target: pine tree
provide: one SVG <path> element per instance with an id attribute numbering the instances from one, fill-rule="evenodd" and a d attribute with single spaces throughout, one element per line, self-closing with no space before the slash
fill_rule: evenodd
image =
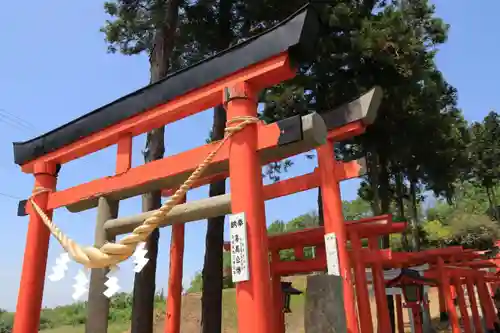
<path id="1" fill-rule="evenodd" d="M 165 77 L 177 62 L 172 61 L 172 55 L 175 50 L 175 43 L 179 21 L 179 8 L 183 4 L 182 0 L 116 0 L 104 4 L 106 14 L 111 16 L 113 20 L 107 20 L 102 30 L 105 34 L 109 52 L 119 52 L 125 55 L 134 55 L 145 52 L 149 55 L 150 71 L 150 82 L 154 83 Z M 146 248 L 148 252 L 149 262 L 141 272 L 136 274 L 134 284 L 131 333 L 152 333 L 153 329 L 156 270 L 158 250 L 158 244 L 160 233 L 158 228 L 148 237 Z M 164 126 L 148 133 L 144 153 L 144 159 L 145 163 L 163 158 L 164 152 Z M 143 212 L 161 208 L 161 191 L 143 194 L 142 206 Z"/>

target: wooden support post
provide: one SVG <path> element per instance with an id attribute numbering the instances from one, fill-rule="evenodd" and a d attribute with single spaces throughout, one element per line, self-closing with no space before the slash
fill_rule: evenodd
<path id="1" fill-rule="evenodd" d="M 85 328 L 85 333 L 107 333 L 109 308 L 109 299 L 103 294 L 106 289 L 105 283 L 107 279 L 106 274 L 110 271 L 107 269 L 92 269 L 90 279 L 87 312 L 87 318 Z M 102 196 L 99 200 L 97 210 L 97 218 L 95 230 L 95 239 L 94 244 L 97 248 L 103 246 L 106 242 L 110 242 L 114 241 L 114 237 L 109 237 L 104 228 L 104 223 L 111 218 L 116 218 L 118 215 L 119 202 L 112 201 Z"/>
<path id="2" fill-rule="evenodd" d="M 404 330 L 404 323 L 403 312 L 402 299 L 401 294 L 396 294 L 395 297 L 396 313 L 397 327 L 398 333 L 405 333 Z"/>
<path id="3" fill-rule="evenodd" d="M 470 306 L 473 320 L 475 333 L 483 333 L 483 328 L 481 320 L 479 313 L 477 300 L 476 299 L 476 295 L 474 286 L 473 281 L 470 277 L 466 277 L 466 285 Z"/>
<path id="4" fill-rule="evenodd" d="M 353 288 L 349 255 L 347 251 L 347 234 L 342 209 L 342 204 L 338 179 L 331 176 L 334 172 L 335 168 L 335 158 L 333 142 L 328 141 L 317 149 L 318 159 L 318 164 L 320 171 L 320 186 L 322 197 L 322 201 L 324 221 L 325 235 L 331 234 L 335 235 L 338 254 L 338 258 L 332 258 L 327 255 L 327 261 L 333 260 L 338 262 L 340 276 L 343 282 L 343 293 L 348 333 L 358 333 L 359 331 L 355 307 L 355 301 Z"/>
<path id="5" fill-rule="evenodd" d="M 175 224 L 179 224 L 219 216 L 223 216 L 231 212 L 231 196 L 228 194 L 192 201 L 188 203 L 182 203 L 177 205 L 170 211 L 165 220 L 160 223 L 159 227 L 162 227 Z M 140 225 L 146 219 L 154 214 L 156 210 L 146 212 L 133 216 L 111 219 L 105 223 L 105 228 L 110 235 L 118 235 L 131 232 L 136 227 Z"/>
<path id="6" fill-rule="evenodd" d="M 38 213 L 30 205 L 29 210 L 30 219 L 29 223 L 21 278 L 13 330 L 13 333 L 25 333 L 38 332 L 43 294 L 47 260 L 50 235 L 49 229 L 46 227 Z M 51 164 L 39 163 L 34 166 L 34 173 L 35 179 L 34 192 L 41 189 L 46 189 L 52 191 L 56 189 L 56 180 L 57 170 L 56 165 Z M 49 193 L 45 192 L 35 195 L 34 200 L 41 209 L 51 218 L 53 212 L 46 209 L 48 201 Z"/>
<path id="7" fill-rule="evenodd" d="M 265 209 L 263 193 L 263 185 L 261 173 L 261 168 L 257 153 L 257 124 L 247 126 L 232 137 L 230 141 L 229 163 L 231 192 L 232 196 L 232 213 L 239 213 L 244 212 L 247 220 L 247 236 L 249 277 L 248 281 L 238 282 L 236 286 L 236 297 L 238 309 L 238 333 L 272 333 L 272 319 L 268 314 L 269 305 L 272 304 L 272 292 L 270 275 L 268 241 L 265 219 Z M 229 120 L 244 116 L 257 117 L 257 109 L 256 92 L 248 83 L 241 83 L 225 89 L 224 101 L 227 108 L 227 116 Z"/>
<path id="8" fill-rule="evenodd" d="M 386 332 L 387 328 L 391 327 L 390 321 L 390 317 L 388 309 L 388 304 L 385 290 L 384 273 L 382 267 L 380 263 L 374 263 L 371 268 L 372 272 L 372 281 L 376 302 L 377 313 L 378 323 L 378 333 Z M 375 251 L 379 250 L 377 238 L 373 237 L 369 239 L 369 246 L 370 250 Z"/>
<path id="9" fill-rule="evenodd" d="M 185 239 L 185 224 L 173 224 L 172 229 L 170 251 L 170 264 L 169 271 L 168 292 L 166 304 L 166 316 L 164 329 L 165 333 L 179 333 L 181 325 L 182 286 L 183 268 L 184 243 Z M 179 203 L 185 202 L 186 198 Z"/>
<path id="10" fill-rule="evenodd" d="M 357 232 L 353 230 L 354 231 L 350 231 L 350 236 L 352 251 L 352 260 L 354 268 L 355 280 L 355 288 L 357 299 L 358 312 L 360 328 L 360 333 L 373 333 L 373 326 L 368 287 L 368 283 L 366 277 L 366 267 L 361 256 L 362 244 Z"/>
<path id="11" fill-rule="evenodd" d="M 462 282 L 460 278 L 461 277 L 454 277 L 452 280 L 454 284 L 457 293 L 457 297 L 458 305 L 460 310 L 464 333 L 472 333 L 471 328 L 471 323 L 468 311 L 467 310 L 467 304 L 466 306 L 464 291 L 462 287 Z"/>

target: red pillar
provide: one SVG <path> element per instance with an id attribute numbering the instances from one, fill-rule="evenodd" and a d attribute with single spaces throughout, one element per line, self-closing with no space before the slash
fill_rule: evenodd
<path id="1" fill-rule="evenodd" d="M 471 333 L 471 324 L 469 314 L 467 310 L 467 306 L 465 301 L 464 292 L 462 286 L 462 282 L 460 278 L 456 276 L 453 280 L 457 294 L 457 298 L 459 307 L 461 314 L 461 318 L 463 323 L 463 327 L 464 333 Z"/>
<path id="2" fill-rule="evenodd" d="M 446 307 L 445 292 L 443 287 L 443 283 L 437 286 L 438 292 L 439 305 L 440 315 L 440 321 L 444 322 L 448 320 L 448 315 Z M 436 265 L 436 268 L 437 274 L 440 278 L 442 275 L 440 265 Z"/>
<path id="3" fill-rule="evenodd" d="M 402 305 L 402 298 L 400 294 L 397 294 L 396 296 L 395 294 L 396 313 L 397 327 L 398 333 L 405 333 L 404 330 L 403 308 Z"/>
<path id="4" fill-rule="evenodd" d="M 362 248 L 361 240 L 355 231 L 350 231 L 350 237 L 352 250 L 352 254 L 355 276 L 355 287 L 357 299 L 358 312 L 360 327 L 360 331 L 363 333 L 373 333 L 373 326 L 368 287 L 368 283 L 366 277 L 366 269 L 360 252 Z"/>
<path id="5" fill-rule="evenodd" d="M 441 284 L 441 287 L 443 291 L 443 296 L 445 299 L 448 313 L 449 321 L 452 331 L 452 333 L 461 333 L 460 325 L 459 323 L 458 316 L 451 292 L 451 288 L 450 281 L 444 266 L 444 262 L 442 258 L 438 256 L 437 262 L 439 275 L 439 280 Z"/>
<path id="6" fill-rule="evenodd" d="M 481 275 L 476 278 L 476 284 L 480 301 L 482 308 L 486 326 L 487 330 L 493 332 L 495 328 L 496 317 L 493 302 L 490 295 L 489 295 L 485 280 Z"/>
<path id="7" fill-rule="evenodd" d="M 466 286 L 469 299 L 472 316 L 474 325 L 475 333 L 483 333 L 483 329 L 481 319 L 479 313 L 478 306 L 476 298 L 475 290 L 473 282 L 468 276 L 466 279 Z"/>
<path id="8" fill-rule="evenodd" d="M 347 323 L 348 333 L 358 333 L 359 331 L 356 316 L 353 286 L 351 274 L 351 267 L 347 250 L 347 234 L 342 209 L 342 204 L 338 180 L 333 177 L 335 170 L 335 158 L 333 144 L 330 140 L 328 142 L 317 149 L 320 175 L 320 184 L 323 208 L 325 234 L 334 233 L 337 240 L 339 265 L 340 267 L 340 274 L 343 279 L 344 287 L 343 285 L 346 319 Z"/>
<path id="9" fill-rule="evenodd" d="M 385 332 L 389 327 L 389 332 L 391 325 L 387 299 L 385 289 L 384 273 L 382 267 L 380 263 L 374 263 L 371 268 L 372 270 L 372 282 L 376 301 L 378 324 L 378 332 Z M 369 246 L 370 250 L 375 251 L 379 250 L 376 238 L 369 238 Z"/>
<path id="10" fill-rule="evenodd" d="M 25 333 L 38 332 L 42 302 L 46 269 L 50 232 L 43 222 L 41 218 L 33 208 L 28 207 L 30 218 L 28 229 L 22 273 L 19 291 L 13 333 Z M 34 192 L 38 189 L 42 188 L 51 190 L 55 190 L 56 186 L 56 166 L 52 164 L 40 164 L 34 165 L 35 187 Z M 51 219 L 52 215 L 52 211 L 47 210 L 47 205 L 49 193 L 45 192 L 35 196 L 34 201 Z"/>
<path id="11" fill-rule="evenodd" d="M 245 212 L 247 223 L 249 280 L 237 283 L 236 290 L 236 297 L 238 309 L 238 333 L 272 333 L 272 319 L 269 315 L 269 307 L 272 302 L 272 292 L 270 276 L 267 232 L 265 220 L 265 212 L 261 166 L 257 154 L 257 124 L 250 124 L 234 135 L 230 142 L 229 164 L 230 176 L 230 183 L 233 213 Z M 257 111 L 256 92 L 246 83 L 241 83 L 229 88 L 226 96 L 228 120 L 243 116 L 257 117 Z"/>
<path id="12" fill-rule="evenodd" d="M 185 224 L 173 224 L 172 229 L 170 251 L 170 264 L 169 271 L 168 292 L 166 304 L 166 314 L 164 330 L 165 333 L 180 333 L 181 317 L 182 295 L 183 260 L 185 235 Z M 179 203 L 185 203 L 185 198 L 181 201 Z"/>

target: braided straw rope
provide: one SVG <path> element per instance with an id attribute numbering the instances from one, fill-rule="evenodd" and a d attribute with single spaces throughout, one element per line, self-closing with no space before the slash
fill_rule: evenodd
<path id="1" fill-rule="evenodd" d="M 108 242 L 99 248 L 93 247 L 82 247 L 62 232 L 37 204 L 34 202 L 33 197 L 42 193 L 51 192 L 51 190 L 44 188 L 35 188 L 32 195 L 29 199 L 32 205 L 52 234 L 59 242 L 72 259 L 88 268 L 100 268 L 113 267 L 132 256 L 139 242 L 144 242 L 154 229 L 158 227 L 160 223 L 164 221 L 167 215 L 179 202 L 197 179 L 199 179 L 221 148 L 233 135 L 247 126 L 258 122 L 258 118 L 247 116 L 233 118 L 227 122 L 224 137 L 215 148 L 195 170 L 185 182 L 163 206 L 157 210 L 140 225 L 134 229 L 131 233 L 115 243 Z"/>

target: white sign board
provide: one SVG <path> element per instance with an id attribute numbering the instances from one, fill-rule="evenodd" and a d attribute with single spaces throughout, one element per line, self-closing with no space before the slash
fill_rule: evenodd
<path id="1" fill-rule="evenodd" d="M 337 241 L 335 233 L 330 233 L 324 235 L 325 243 L 326 254 L 327 264 L 327 271 L 329 275 L 340 276 L 340 270 L 339 263 L 338 250 Z"/>
<path id="2" fill-rule="evenodd" d="M 239 282 L 248 281 L 250 277 L 249 275 L 248 258 L 247 235 L 247 226 L 245 213 L 239 213 L 237 214 L 230 215 L 229 220 L 230 225 L 231 249 L 232 277 L 232 282 Z"/>

